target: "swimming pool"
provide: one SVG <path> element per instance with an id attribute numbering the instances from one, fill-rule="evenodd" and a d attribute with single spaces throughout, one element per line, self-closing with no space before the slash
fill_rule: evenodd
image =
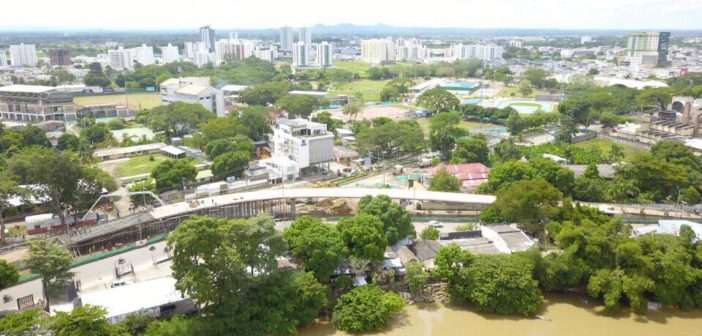
<path id="1" fill-rule="evenodd" d="M 441 85 L 441 88 L 443 88 L 447 90 L 458 91 L 471 91 L 477 89 L 480 85 L 479 83 L 467 82 L 450 82 L 452 83 L 448 83 Z"/>

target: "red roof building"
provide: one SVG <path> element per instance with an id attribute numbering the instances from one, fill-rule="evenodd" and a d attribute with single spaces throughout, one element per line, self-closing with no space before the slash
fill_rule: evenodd
<path id="1" fill-rule="evenodd" d="M 462 188 L 471 191 L 475 190 L 481 184 L 487 181 L 489 176 L 489 168 L 481 163 L 468 163 L 466 164 L 442 164 L 432 168 L 427 169 L 428 178 L 430 179 L 440 170 L 445 169 L 449 173 L 455 176 L 462 183 Z"/>

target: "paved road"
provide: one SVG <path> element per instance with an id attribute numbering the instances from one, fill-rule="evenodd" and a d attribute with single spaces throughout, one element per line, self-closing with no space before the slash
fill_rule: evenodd
<path id="1" fill-rule="evenodd" d="M 154 265 L 154 261 L 164 257 L 168 254 L 164 253 L 165 241 L 151 245 L 155 248 L 152 250 L 148 247 L 133 250 L 129 252 L 84 265 L 73 269 L 75 279 L 81 281 L 82 292 L 89 292 L 109 288 L 110 284 L 116 279 L 115 272 L 115 266 L 120 258 L 122 258 L 134 266 L 135 274 L 123 277 L 124 280 L 137 282 L 162 277 L 171 273 L 170 269 L 171 265 L 170 261 Z M 7 303 L 0 301 L 0 311 L 5 310 L 16 310 L 16 298 L 28 295 L 34 295 L 35 303 L 41 296 L 41 284 L 39 280 L 34 280 L 17 286 L 0 291 L 0 297 L 7 295 L 11 296 L 12 300 Z M 59 304 L 62 302 L 54 302 L 53 303 Z"/>

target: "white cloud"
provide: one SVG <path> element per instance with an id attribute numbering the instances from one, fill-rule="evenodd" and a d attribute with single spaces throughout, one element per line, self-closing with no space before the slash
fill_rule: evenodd
<path id="1" fill-rule="evenodd" d="M 348 23 L 363 24 L 384 24 L 404 26 L 497 28 L 502 27 L 531 28 L 660 29 L 702 29 L 702 0 L 420 0 L 187 0 L 122 0 L 114 2 L 103 2 L 92 0 L 26 0 L 22 1 L 5 1 L 0 7 L 0 27 L 33 27 L 131 29 L 193 29 L 206 23 L 221 28 L 260 28 L 287 25 L 300 26 L 304 25 Z"/>

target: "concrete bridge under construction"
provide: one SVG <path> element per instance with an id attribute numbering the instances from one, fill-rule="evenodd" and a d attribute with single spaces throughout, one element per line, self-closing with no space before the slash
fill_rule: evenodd
<path id="1" fill-rule="evenodd" d="M 491 205 L 495 200 L 496 196 L 403 189 L 337 188 L 279 188 L 224 195 L 165 205 L 140 213 L 110 221 L 104 224 L 79 230 L 61 239 L 78 254 L 90 253 L 94 251 L 143 240 L 154 236 L 172 231 L 181 222 L 193 216 L 202 215 L 226 218 L 245 218 L 265 213 L 279 219 L 287 219 L 294 218 L 296 214 L 296 204 L 301 201 L 339 198 L 344 199 L 358 199 L 368 195 L 373 196 L 385 195 L 395 200 L 447 205 L 455 210 L 470 211 L 479 211 Z M 654 206 L 583 203 L 584 205 L 596 207 L 603 212 L 613 215 L 624 215 L 666 217 L 692 219 L 701 219 L 699 215 L 670 206 L 666 207 Z"/>

